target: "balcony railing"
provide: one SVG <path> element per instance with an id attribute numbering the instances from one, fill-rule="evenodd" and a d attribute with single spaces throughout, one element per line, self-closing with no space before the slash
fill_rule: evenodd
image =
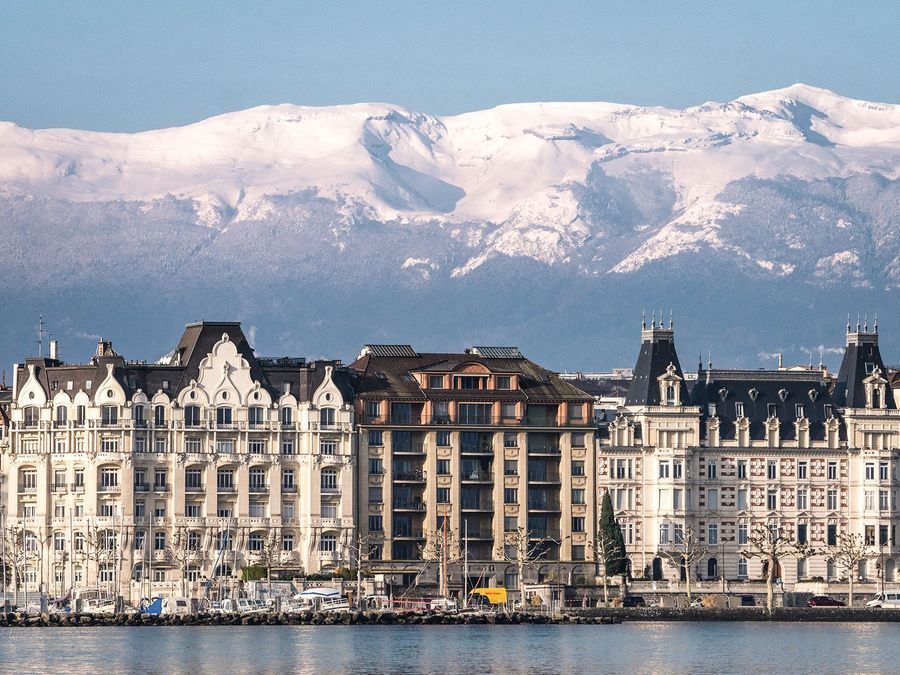
<path id="1" fill-rule="evenodd" d="M 493 502 L 489 499 L 463 499 L 461 503 L 461 508 L 464 510 L 493 511 L 494 507 Z"/>
<path id="2" fill-rule="evenodd" d="M 220 492 L 227 492 L 232 493 L 237 491 L 237 486 L 233 484 L 229 485 L 217 485 L 217 490 Z"/>
<path id="3" fill-rule="evenodd" d="M 255 484 L 249 486 L 249 491 L 252 493 L 263 493 L 269 491 L 269 487 L 264 484 Z"/>
<path id="4" fill-rule="evenodd" d="M 153 490 L 156 492 L 167 492 L 171 491 L 171 484 L 165 483 L 153 483 Z"/>
<path id="5" fill-rule="evenodd" d="M 558 445 L 542 443 L 528 443 L 528 452 L 531 454 L 560 454 L 560 449 Z"/>
<path id="6" fill-rule="evenodd" d="M 82 493 L 86 490 L 84 484 L 72 483 L 74 484 L 70 484 L 70 487 L 71 491 L 78 493 Z"/>
<path id="7" fill-rule="evenodd" d="M 532 482 L 544 482 L 557 483 L 561 481 L 561 475 L 556 472 L 545 471 L 541 472 L 529 472 L 528 476 L 528 480 Z"/>
<path id="8" fill-rule="evenodd" d="M 589 428 L 596 425 L 592 419 L 570 419 L 561 421 L 556 419 L 539 416 L 506 416 L 472 415 L 454 418 L 446 415 L 427 415 L 423 413 L 419 415 L 415 414 L 394 414 L 386 417 L 382 416 L 361 416 L 359 424 L 375 426 L 425 426 L 442 425 L 465 426 L 488 426 L 513 427 L 522 426 L 538 428 L 564 428 L 568 427 L 583 428 Z"/>
<path id="9" fill-rule="evenodd" d="M 425 503 L 420 500 L 415 500 L 395 499 L 393 502 L 393 509 L 423 511 L 427 509 Z"/>
<path id="10" fill-rule="evenodd" d="M 394 535 L 395 538 L 412 538 L 419 539 L 424 538 L 424 533 L 422 528 L 411 528 L 405 527 L 395 530 Z"/>
<path id="11" fill-rule="evenodd" d="M 461 478 L 462 482 L 472 481 L 477 482 L 489 482 L 493 480 L 493 472 L 488 470 L 480 470 L 466 471 L 461 472 Z"/>
<path id="12" fill-rule="evenodd" d="M 557 500 L 536 500 L 528 499 L 528 509 L 538 511 L 560 511 L 560 502 Z"/>
<path id="13" fill-rule="evenodd" d="M 477 443 L 469 443 L 463 442 L 460 448 L 462 453 L 466 453 L 470 454 L 474 453 L 485 454 L 491 454 L 494 452 L 493 443 L 489 441 L 482 441 Z"/>
<path id="14" fill-rule="evenodd" d="M 529 533 L 531 539 L 550 540 L 554 540 L 559 541 L 560 537 L 560 530 L 556 528 L 530 528 Z"/>
<path id="15" fill-rule="evenodd" d="M 204 492 L 204 485 L 185 485 L 185 492 L 196 493 Z"/>
<path id="16" fill-rule="evenodd" d="M 419 470 L 407 471 L 393 471 L 393 480 L 419 482 L 425 482 L 426 478 L 424 470 L 418 469 Z"/>
<path id="17" fill-rule="evenodd" d="M 65 492 L 68 488 L 67 484 L 63 483 L 59 483 L 61 484 L 52 484 L 51 487 L 51 491 L 54 492 Z"/>
<path id="18" fill-rule="evenodd" d="M 282 493 L 296 493 L 297 491 L 297 486 L 295 485 L 282 485 L 281 488 Z"/>
<path id="19" fill-rule="evenodd" d="M 342 491 L 340 486 L 321 486 L 320 491 L 325 494 L 338 494 Z"/>
<path id="20" fill-rule="evenodd" d="M 112 484 L 108 485 L 100 484 L 97 488 L 97 492 L 116 492 L 121 490 L 121 487 L 117 484 Z"/>
<path id="21" fill-rule="evenodd" d="M 423 442 L 415 442 L 413 443 L 396 443 L 392 444 L 392 448 L 393 452 L 397 453 L 420 454 L 425 454 L 425 447 Z"/>
<path id="22" fill-rule="evenodd" d="M 134 483 L 134 490 L 137 492 L 148 492 L 150 488 L 149 483 Z"/>
<path id="23" fill-rule="evenodd" d="M 36 485 L 28 485 L 18 484 L 18 493 L 36 493 L 37 489 Z"/>

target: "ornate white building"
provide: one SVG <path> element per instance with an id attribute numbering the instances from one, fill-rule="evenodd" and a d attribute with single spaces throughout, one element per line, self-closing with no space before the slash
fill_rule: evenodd
<path id="1" fill-rule="evenodd" d="M 89 364 L 69 365 L 55 357 L 30 359 L 15 369 L 8 432 L 0 442 L 0 513 L 4 526 L 2 550 L 32 591 L 42 582 L 52 595 L 64 594 L 70 587 L 116 587 L 131 599 L 154 592 L 196 591 L 208 580 L 232 580 L 248 565 L 269 566 L 286 577 L 346 565 L 352 540 L 356 472 L 351 373 L 338 362 L 308 362 L 294 358 L 256 358 L 237 322 L 188 324 L 176 349 L 156 364 L 126 361 L 104 340 Z"/>

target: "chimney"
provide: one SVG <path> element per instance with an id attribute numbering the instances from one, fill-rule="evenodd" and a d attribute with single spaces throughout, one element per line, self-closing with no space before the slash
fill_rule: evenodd
<path id="1" fill-rule="evenodd" d="M 52 360 L 58 360 L 58 341 L 54 339 L 49 341 L 49 358 Z"/>

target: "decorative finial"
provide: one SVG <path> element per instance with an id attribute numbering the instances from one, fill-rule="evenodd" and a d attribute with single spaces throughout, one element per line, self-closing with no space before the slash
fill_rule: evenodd
<path id="1" fill-rule="evenodd" d="M 824 366 L 823 360 L 823 349 L 819 348 L 819 365 L 820 369 Z"/>
<path id="2" fill-rule="evenodd" d="M 851 332 L 850 314 L 848 312 L 847 319 L 846 330 L 848 334 Z"/>
<path id="3" fill-rule="evenodd" d="M 874 321 L 873 332 L 877 333 L 878 331 L 877 316 L 877 312 L 874 317 Z"/>
<path id="4" fill-rule="evenodd" d="M 655 313 L 655 309 L 653 309 L 651 313 L 651 329 L 655 329 L 655 318 L 656 314 Z"/>
<path id="5" fill-rule="evenodd" d="M 864 324 L 864 332 L 868 332 L 868 323 L 867 312 L 865 313 Z"/>
<path id="6" fill-rule="evenodd" d="M 641 322 L 642 330 L 646 330 L 646 317 L 644 308 L 642 308 L 642 320 Z"/>
<path id="7" fill-rule="evenodd" d="M 858 313 L 856 325 L 856 332 L 859 333 L 860 331 L 860 314 Z"/>
<path id="8" fill-rule="evenodd" d="M 669 324 L 669 329 L 671 330 L 675 329 L 674 328 L 673 310 L 671 309 L 670 308 Z"/>

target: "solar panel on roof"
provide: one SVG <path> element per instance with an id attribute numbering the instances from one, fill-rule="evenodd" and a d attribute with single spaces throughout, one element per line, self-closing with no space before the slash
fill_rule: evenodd
<path id="1" fill-rule="evenodd" d="M 417 357 L 418 355 L 411 345 L 381 345 L 376 344 L 372 345 L 365 345 L 363 353 L 378 357 Z"/>
<path id="2" fill-rule="evenodd" d="M 473 346 L 469 352 L 486 358 L 503 359 L 520 359 L 525 358 L 518 348 L 514 346 Z"/>

